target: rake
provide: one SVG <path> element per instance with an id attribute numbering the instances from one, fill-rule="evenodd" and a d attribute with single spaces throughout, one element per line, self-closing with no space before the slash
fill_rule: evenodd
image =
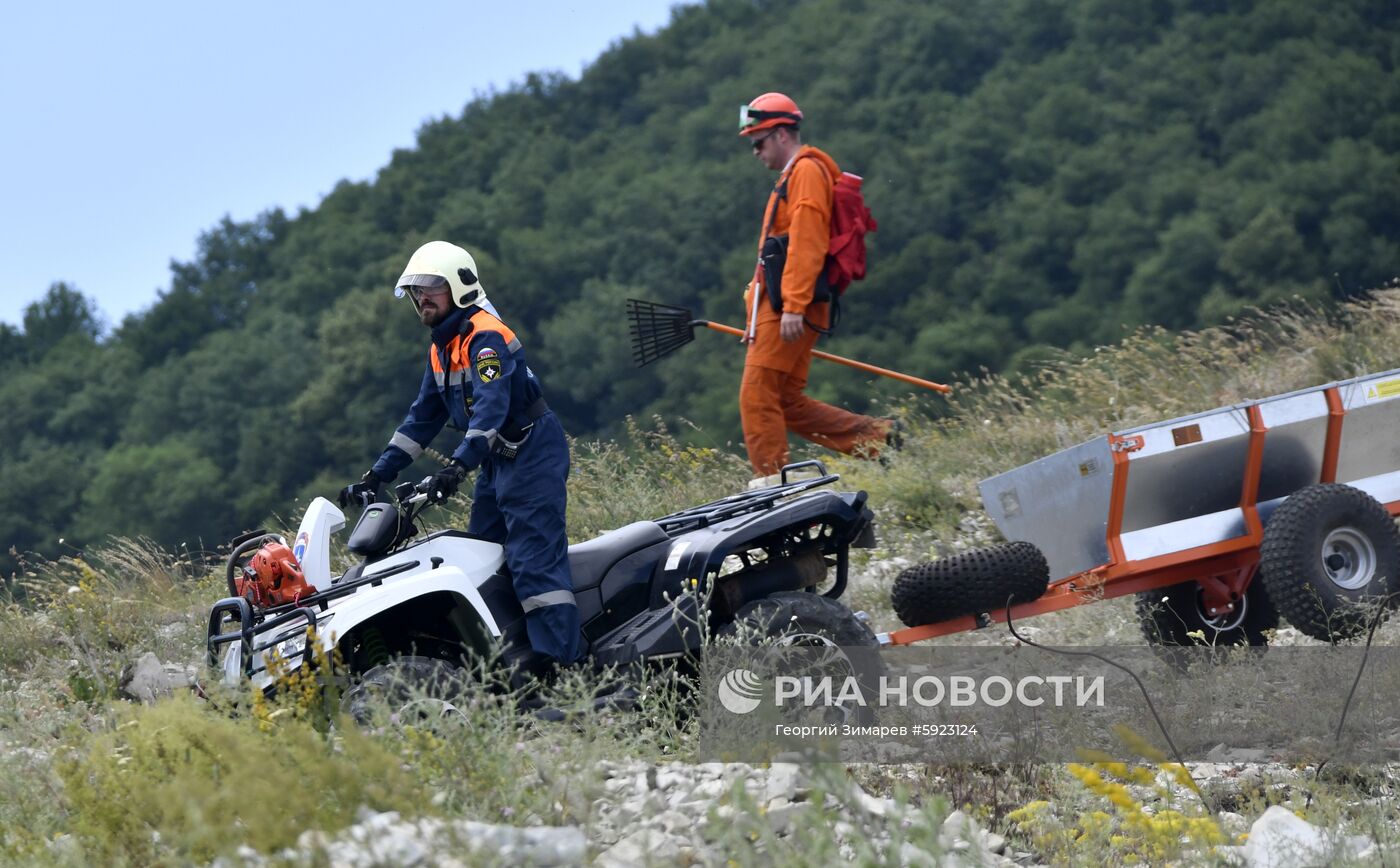
<path id="1" fill-rule="evenodd" d="M 647 365 L 673 352 L 694 339 L 696 327 L 703 327 L 738 337 L 743 337 L 744 331 L 727 325 L 693 318 L 690 310 L 680 307 L 629 298 L 627 303 L 634 360 L 638 367 Z M 813 355 L 818 358 L 942 393 L 952 392 L 949 386 L 829 353 L 814 350 Z"/>

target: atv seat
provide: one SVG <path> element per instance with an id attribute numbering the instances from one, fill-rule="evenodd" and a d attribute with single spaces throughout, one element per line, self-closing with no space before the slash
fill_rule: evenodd
<path id="1" fill-rule="evenodd" d="M 670 538 L 656 523 L 649 521 L 638 521 L 590 540 L 570 546 L 568 552 L 574 590 L 578 592 L 598 586 L 608 569 L 629 554 L 650 545 L 666 541 Z"/>

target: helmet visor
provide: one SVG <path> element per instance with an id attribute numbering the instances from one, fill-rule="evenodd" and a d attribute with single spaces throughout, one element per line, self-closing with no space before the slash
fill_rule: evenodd
<path id="1" fill-rule="evenodd" d="M 408 292 L 411 286 L 430 293 L 449 288 L 449 282 L 445 277 L 435 274 L 412 274 L 403 276 L 395 290 L 395 297 L 404 297 Z"/>

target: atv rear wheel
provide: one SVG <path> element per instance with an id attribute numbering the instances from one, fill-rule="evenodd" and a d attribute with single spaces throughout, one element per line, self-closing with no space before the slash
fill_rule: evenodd
<path id="1" fill-rule="evenodd" d="M 461 668 L 441 659 L 413 656 L 402 656 L 367 670 L 355 685 L 346 690 L 341 701 L 341 709 L 362 726 L 383 722 L 396 725 L 409 724 L 431 728 L 459 722 L 465 717 L 452 700 L 460 696 L 464 685 L 464 673 Z M 386 713 L 387 720 L 375 720 L 377 716 Z"/>
<path id="2" fill-rule="evenodd" d="M 1365 631 L 1375 614 L 1374 606 L 1386 604 L 1387 596 L 1400 589 L 1400 535 L 1386 508 L 1365 492 L 1343 484 L 1319 484 L 1300 489 L 1277 507 L 1266 526 L 1260 552 L 1260 575 L 1283 617 L 1311 638 L 1332 642 L 1355 637 Z"/>
<path id="3" fill-rule="evenodd" d="M 1048 562 L 1038 548 L 1028 542 L 1014 542 L 971 550 L 907 568 L 895 579 L 892 590 L 892 606 L 903 623 L 911 627 L 940 622 L 963 616 L 1005 609 L 1009 599 L 1018 604 L 1036 600 L 1045 593 L 1049 582 Z"/>
<path id="4" fill-rule="evenodd" d="M 1195 580 L 1136 594 L 1135 608 L 1145 640 L 1151 645 L 1172 647 L 1209 646 L 1267 646 L 1266 631 L 1278 627 L 1279 616 L 1262 582 L 1257 577 L 1247 588 L 1235 611 L 1215 617 L 1205 611 L 1200 585 Z"/>
<path id="5" fill-rule="evenodd" d="M 773 644 L 782 646 L 831 645 L 842 647 L 878 647 L 878 641 L 871 629 L 843 604 L 819 594 L 801 591 L 787 591 L 776 593 L 746 604 L 739 609 L 733 622 L 720 629 L 720 635 L 743 635 L 746 630 L 762 639 L 771 639 Z"/>
<path id="6" fill-rule="evenodd" d="M 839 680 L 854 675 L 868 703 L 873 703 L 878 694 L 880 677 L 884 672 L 878 640 L 870 628 L 842 603 L 816 593 L 792 591 L 775 593 L 740 607 L 734 621 L 719 629 L 719 636 L 748 644 L 781 648 L 811 648 L 817 650 L 794 663 L 801 665 L 803 672 L 785 671 L 789 675 L 830 676 Z M 874 712 L 866 705 L 840 710 L 842 716 L 855 722 L 870 722 Z"/>

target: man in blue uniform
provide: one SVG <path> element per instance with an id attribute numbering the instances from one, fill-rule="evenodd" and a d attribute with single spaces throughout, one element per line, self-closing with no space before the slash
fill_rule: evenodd
<path id="1" fill-rule="evenodd" d="M 512 330 L 498 318 L 478 277 L 475 262 L 466 249 L 435 240 L 417 249 L 397 283 L 396 295 L 411 297 L 420 320 L 432 333 L 429 359 L 417 399 L 370 471 L 340 492 L 340 505 L 369 502 L 404 469 L 412 463 L 449 420 L 466 433 L 448 465 L 433 475 L 429 498 L 438 503 L 453 495 L 471 470 L 479 468 L 468 533 L 504 545 L 506 563 L 523 610 L 534 659 L 515 661 L 518 669 L 537 675 L 580 658 L 580 625 L 568 562 L 565 516 L 569 452 L 562 427 L 545 402 L 539 380 L 526 364 L 524 349 Z"/>

